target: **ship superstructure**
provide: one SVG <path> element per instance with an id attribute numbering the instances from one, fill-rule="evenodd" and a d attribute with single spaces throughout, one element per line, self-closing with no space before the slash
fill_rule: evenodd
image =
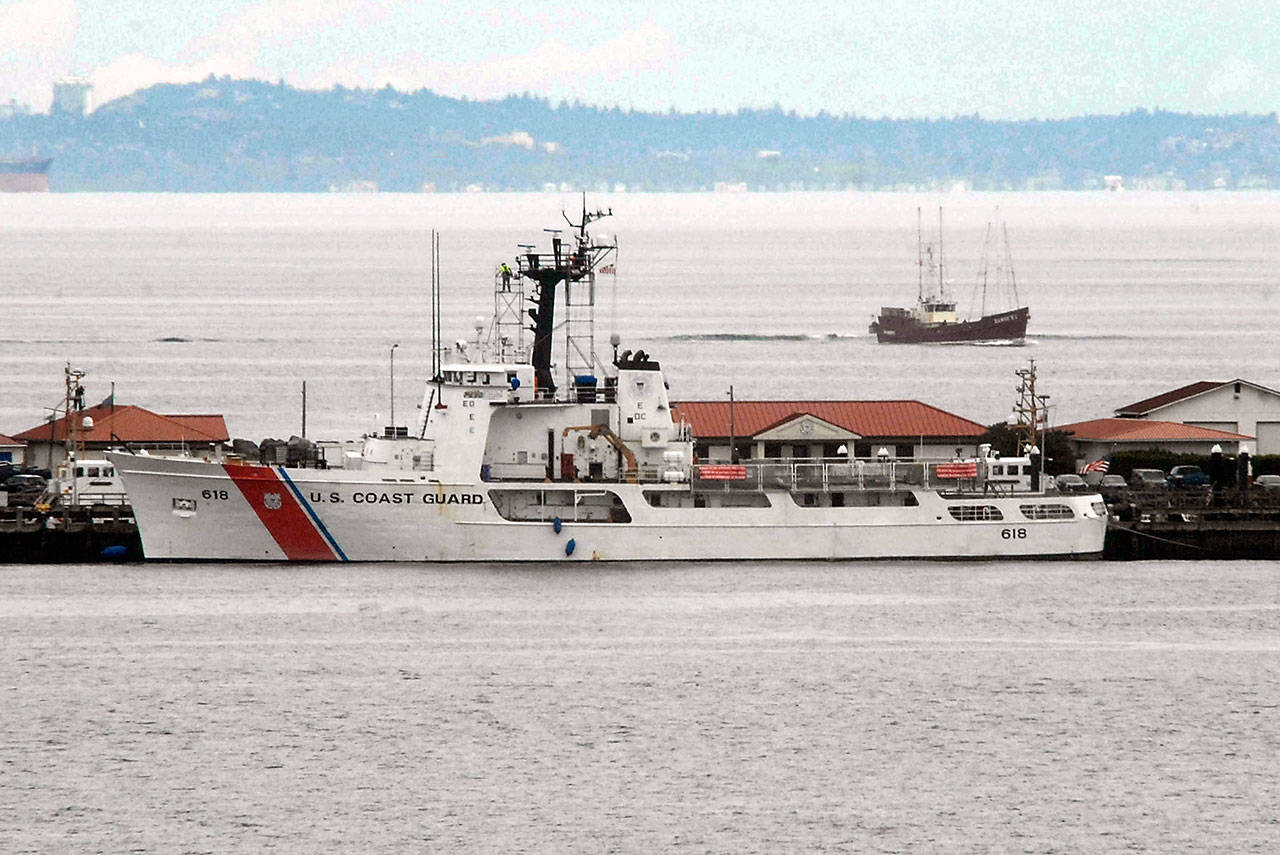
<path id="1" fill-rule="evenodd" d="M 123 476 L 148 558 L 206 560 L 512 561 L 929 557 L 1086 556 L 1102 552 L 1106 509 L 1097 495 L 1062 495 L 1033 490 L 1031 460 L 999 458 L 986 449 L 972 460 L 819 459 L 695 461 L 689 426 L 674 419 L 660 362 L 644 351 L 622 350 L 615 332 L 608 358 L 595 354 L 595 275 L 617 246 L 591 240 L 589 223 L 607 213 L 585 210 L 567 235 L 553 230 L 548 251 L 525 245 L 513 263 L 494 268 L 494 318 L 447 351 L 433 322 L 433 375 L 425 387 L 420 418 L 412 430 L 394 427 L 365 439 L 362 454 L 343 469 L 297 468 L 112 454 L 111 460 Z M 433 275 L 433 307 L 439 298 Z"/>

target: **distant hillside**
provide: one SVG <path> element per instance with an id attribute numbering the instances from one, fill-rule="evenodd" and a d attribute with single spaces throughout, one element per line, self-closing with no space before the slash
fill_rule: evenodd
<path id="1" fill-rule="evenodd" d="M 49 183 L 56 190 L 216 191 L 439 190 L 535 190 L 559 188 L 651 190 L 926 189 L 963 184 L 974 189 L 1086 189 L 1106 186 L 1106 176 L 1121 176 L 1125 188 L 1177 189 L 1280 187 L 1280 128 L 1275 115 L 1201 116 L 1149 111 L 1052 121 L 995 122 L 973 117 L 926 120 L 884 120 L 824 115 L 805 117 L 777 109 L 714 113 L 647 113 L 552 103 L 530 96 L 478 102 L 394 89 L 309 91 L 249 80 L 213 78 L 191 85 L 159 85 L 104 105 L 87 118 L 22 114 L 0 119 L 0 153 L 41 152 L 55 157 Z"/>

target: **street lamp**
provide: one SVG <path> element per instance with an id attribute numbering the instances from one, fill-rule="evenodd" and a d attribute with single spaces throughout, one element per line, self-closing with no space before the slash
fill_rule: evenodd
<path id="1" fill-rule="evenodd" d="M 390 424 L 393 435 L 395 431 L 394 400 L 394 356 L 395 350 L 398 346 L 398 343 L 394 343 L 390 349 Z"/>
<path id="2" fill-rule="evenodd" d="M 729 463 L 733 464 L 737 462 L 735 444 L 736 446 L 734 415 L 734 391 L 732 383 L 728 390 L 729 404 Z"/>

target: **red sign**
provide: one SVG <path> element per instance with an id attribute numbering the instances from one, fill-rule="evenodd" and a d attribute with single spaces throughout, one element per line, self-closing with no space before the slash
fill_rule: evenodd
<path id="1" fill-rule="evenodd" d="M 977 462 L 972 461 L 963 463 L 945 463 L 937 464 L 936 469 L 936 476 L 945 479 L 977 478 L 978 470 Z"/>
<path id="2" fill-rule="evenodd" d="M 702 465 L 697 468 L 699 478 L 709 480 L 746 480 L 746 467 L 742 465 L 725 465 Z"/>

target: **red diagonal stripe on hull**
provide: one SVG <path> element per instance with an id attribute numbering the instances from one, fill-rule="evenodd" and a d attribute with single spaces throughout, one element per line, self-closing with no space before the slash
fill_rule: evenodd
<path id="1" fill-rule="evenodd" d="M 332 561 L 337 559 L 332 549 L 314 525 L 289 488 L 270 467 L 260 466 L 224 465 L 224 469 L 253 509 L 263 524 L 290 561 Z M 280 507 L 275 509 L 267 507 L 265 496 L 273 493 L 280 497 Z M 226 536 L 235 536 L 229 531 Z"/>

